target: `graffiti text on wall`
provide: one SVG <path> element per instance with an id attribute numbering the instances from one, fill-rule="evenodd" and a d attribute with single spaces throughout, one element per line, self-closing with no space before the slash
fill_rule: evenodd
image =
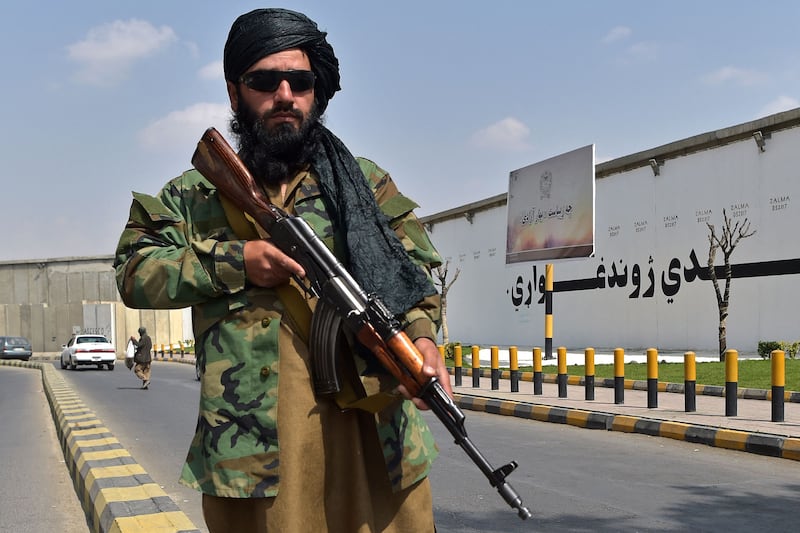
<path id="1" fill-rule="evenodd" d="M 553 292 L 564 292 L 598 289 L 627 289 L 629 299 L 655 297 L 657 289 L 671 304 L 682 286 L 698 279 L 702 281 L 711 279 L 708 268 L 700 265 L 695 250 L 692 248 L 685 263 L 676 257 L 671 258 L 665 268 L 657 275 L 652 256 L 649 257 L 644 267 L 637 263 L 630 266 L 621 260 L 608 261 L 608 267 L 601 256 L 595 277 L 589 278 L 559 281 L 554 281 Z M 740 278 L 774 276 L 793 274 L 800 274 L 800 258 L 792 259 L 745 263 L 732 265 L 732 278 Z M 519 274 L 508 291 L 513 307 L 529 306 L 537 296 L 536 304 L 544 303 L 545 273 L 538 274 L 537 265 L 533 265 L 531 279 Z M 716 277 L 724 279 L 724 266 L 715 266 Z"/>

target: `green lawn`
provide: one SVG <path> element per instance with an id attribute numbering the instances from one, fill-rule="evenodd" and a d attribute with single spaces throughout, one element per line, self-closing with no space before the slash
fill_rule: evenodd
<path id="1" fill-rule="evenodd" d="M 770 390 L 772 386 L 771 379 L 771 361 L 748 359 L 739 361 L 738 368 L 738 387 Z M 721 362 L 702 362 L 696 364 L 696 383 L 706 385 L 725 386 L 725 364 Z M 684 363 L 658 363 L 658 378 L 660 382 L 684 383 Z M 785 391 L 800 391 L 800 359 L 786 359 L 785 366 Z M 647 380 L 647 363 L 626 363 L 625 368 L 625 378 L 635 380 Z M 594 366 L 596 379 L 609 378 L 614 378 L 614 364 L 599 364 Z M 585 367 L 581 365 L 567 365 L 567 371 L 568 375 L 585 376 Z M 556 374 L 558 368 L 554 365 L 543 366 L 543 374 Z M 520 366 L 520 371 L 532 372 L 534 368 Z"/>
<path id="2" fill-rule="evenodd" d="M 750 359 L 738 361 L 738 388 L 772 389 L 771 369 L 771 362 L 767 360 L 757 360 Z M 725 371 L 725 364 L 721 362 L 704 362 L 696 364 L 696 380 L 698 384 L 723 386 L 726 380 Z M 677 383 L 683 383 L 685 379 L 683 363 L 659 363 L 658 368 L 658 381 Z M 785 367 L 785 389 L 791 391 L 800 391 L 800 359 L 787 359 Z M 647 380 L 647 363 L 627 363 L 625 367 L 625 379 Z M 614 376 L 614 370 L 613 365 L 595 365 L 595 376 L 602 378 L 610 378 Z M 584 366 L 568 366 L 568 374 L 575 375 L 584 375 L 585 371 Z"/>

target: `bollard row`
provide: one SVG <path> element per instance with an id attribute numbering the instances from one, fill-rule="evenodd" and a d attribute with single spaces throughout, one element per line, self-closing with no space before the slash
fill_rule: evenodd
<path id="1" fill-rule="evenodd" d="M 153 353 L 154 357 L 164 359 L 172 359 L 176 357 L 180 357 L 180 359 L 184 359 L 187 352 L 187 348 L 183 341 L 172 343 L 153 343 Z"/>
<path id="2" fill-rule="evenodd" d="M 770 394 L 773 422 L 784 422 L 785 384 L 785 351 L 775 349 L 771 354 L 771 376 L 772 385 Z M 737 405 L 738 393 L 738 351 L 730 349 L 724 353 L 725 367 L 725 416 L 734 417 L 738 415 Z M 696 412 L 696 354 L 688 350 L 684 355 L 684 412 Z M 654 348 L 646 349 L 647 373 L 647 408 L 658 409 L 659 378 L 658 373 L 658 351 Z M 617 347 L 614 351 L 614 404 L 624 404 L 625 379 L 624 362 L 624 349 Z M 585 360 L 585 373 L 584 377 L 585 401 L 595 400 L 595 349 L 586 347 L 584 354 Z M 557 347 L 557 380 L 558 398 L 566 398 L 568 381 L 565 347 Z M 533 395 L 543 395 L 542 349 L 535 346 L 532 350 L 533 362 Z M 520 374 L 518 364 L 518 348 L 512 345 L 509 349 L 511 392 L 519 392 Z M 499 348 L 492 345 L 490 362 L 491 390 L 500 390 Z M 481 371 L 478 346 L 473 345 L 471 349 L 472 381 L 473 388 L 480 388 Z M 463 373 L 462 345 L 454 345 L 454 365 L 455 387 L 462 387 Z M 439 346 L 440 352 L 444 358 L 444 348 Z"/>

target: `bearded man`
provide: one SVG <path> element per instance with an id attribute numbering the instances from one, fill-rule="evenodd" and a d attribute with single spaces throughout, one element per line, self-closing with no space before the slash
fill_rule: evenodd
<path id="1" fill-rule="evenodd" d="M 200 412 L 180 481 L 202 492 L 204 516 L 210 532 L 422 532 L 434 530 L 428 471 L 438 451 L 419 410 L 427 407 L 409 395 L 363 348 L 350 343 L 340 347 L 341 369 L 354 393 L 350 399 L 315 396 L 304 322 L 316 306 L 291 280 L 305 275 L 301 266 L 281 251 L 195 169 L 168 182 L 156 198 L 135 192 L 130 217 L 117 248 L 115 266 L 122 301 L 133 308 L 183 308 L 191 305 L 196 352 L 202 372 Z M 239 155 L 271 202 L 284 210 L 304 218 L 368 293 L 376 293 L 404 325 L 404 330 L 424 356 L 423 375 L 436 376 L 451 394 L 449 376 L 435 344 L 439 318 L 439 297 L 430 279 L 430 269 L 441 260 L 413 211 L 417 205 L 399 192 L 388 174 L 368 159 L 356 158 L 321 122 L 328 102 L 339 89 L 339 63 L 325 35 L 306 15 L 283 9 L 259 9 L 240 16 L 231 27 L 224 51 L 224 72 L 232 111 L 231 130 L 239 141 Z"/>

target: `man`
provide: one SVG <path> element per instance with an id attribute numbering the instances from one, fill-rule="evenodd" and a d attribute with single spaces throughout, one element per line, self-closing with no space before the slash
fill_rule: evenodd
<path id="1" fill-rule="evenodd" d="M 169 182 L 157 198 L 135 193 L 130 218 L 118 245 L 115 265 L 120 292 L 127 306 L 143 308 L 177 308 L 192 306 L 196 352 L 202 370 L 200 414 L 180 481 L 203 492 L 204 517 L 210 531 L 265 532 L 425 532 L 434 530 L 428 471 L 437 451 L 429 430 L 417 409 L 427 407 L 395 382 L 362 347 L 340 346 L 340 368 L 354 393 L 351 398 L 315 396 L 304 318 L 314 307 L 289 279 L 305 275 L 301 266 L 281 252 L 195 169 Z M 338 61 L 324 33 L 306 15 L 282 9 L 259 9 L 238 17 L 231 29 L 224 49 L 224 69 L 233 116 L 230 129 L 237 136 L 241 158 L 272 203 L 305 219 L 366 290 L 373 292 L 404 322 L 406 332 L 424 356 L 423 374 L 438 377 L 450 394 L 450 380 L 434 341 L 439 323 L 439 298 L 430 280 L 430 268 L 441 260 L 412 210 L 417 205 L 400 194 L 388 174 L 368 159 L 356 159 L 320 121 L 339 84 Z"/>
<path id="2" fill-rule="evenodd" d="M 129 340 L 134 344 L 135 350 L 133 360 L 135 364 L 134 368 L 134 372 L 137 377 L 142 380 L 142 389 L 149 389 L 151 370 L 151 358 L 152 342 L 144 327 L 138 327 L 138 333 L 140 337 L 138 341 L 132 335 Z"/>

